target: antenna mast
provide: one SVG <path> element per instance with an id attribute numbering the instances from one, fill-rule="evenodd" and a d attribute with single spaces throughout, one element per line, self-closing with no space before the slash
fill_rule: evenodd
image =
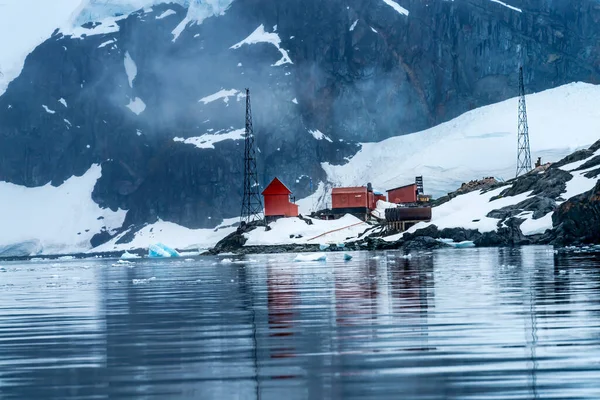
<path id="1" fill-rule="evenodd" d="M 519 70 L 519 94 L 518 117 L 518 152 L 516 177 L 517 177 L 528 172 L 532 169 L 531 163 L 531 159 L 529 137 L 526 105 L 523 72 L 523 67 L 521 66 Z"/>
<path id="2" fill-rule="evenodd" d="M 263 218 L 263 210 L 262 203 L 259 192 L 259 187 L 257 170 L 256 155 L 254 144 L 254 136 L 249 89 L 246 89 L 246 109 L 245 132 L 244 173 L 244 190 L 240 222 L 248 223 L 256 220 L 261 221 Z"/>

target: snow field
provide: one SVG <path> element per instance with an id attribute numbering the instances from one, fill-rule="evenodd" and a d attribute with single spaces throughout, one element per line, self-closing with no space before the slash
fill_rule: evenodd
<path id="1" fill-rule="evenodd" d="M 335 244 L 345 242 L 347 238 L 356 238 L 370 226 L 352 215 L 346 215 L 338 220 L 324 220 L 312 219 L 313 225 L 309 225 L 299 218 L 282 218 L 270 224 L 271 230 L 267 231 L 260 227 L 248 233 L 244 234 L 247 239 L 246 246 L 267 245 L 304 244 Z"/>
<path id="2" fill-rule="evenodd" d="M 110 231 L 121 227 L 125 218 L 126 211 L 122 210 L 115 212 L 108 209 L 102 209 L 92 200 L 91 195 L 96 182 L 101 177 L 101 167 L 95 163 L 83 176 L 70 178 L 57 188 L 49 184 L 39 187 L 29 188 L 0 181 L 0 221 L 2 221 L 0 232 L 0 246 L 35 240 L 40 242 L 43 254 L 85 252 L 91 248 L 90 239 L 105 226 Z"/>

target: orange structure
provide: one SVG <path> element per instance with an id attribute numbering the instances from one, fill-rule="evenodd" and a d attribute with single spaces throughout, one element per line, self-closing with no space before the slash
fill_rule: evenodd
<path id="1" fill-rule="evenodd" d="M 417 194 L 418 192 L 416 183 L 407 185 L 388 190 L 388 198 L 390 203 L 402 204 L 411 203 L 417 203 Z"/>
<path id="2" fill-rule="evenodd" d="M 262 193 L 264 199 L 265 213 L 265 217 L 272 220 L 281 217 L 296 217 L 299 215 L 298 206 L 290 201 L 290 196 L 292 192 L 277 178 L 274 178 L 270 184 L 265 189 Z"/>

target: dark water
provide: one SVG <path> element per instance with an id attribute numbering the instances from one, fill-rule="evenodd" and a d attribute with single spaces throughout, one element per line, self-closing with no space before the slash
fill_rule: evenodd
<path id="1" fill-rule="evenodd" d="M 499 399 L 600 398 L 600 258 L 591 255 L 557 256 L 547 247 L 514 249 L 472 249 L 441 251 L 402 259 L 400 253 L 355 253 L 352 261 L 344 262 L 340 254 L 332 255 L 326 263 L 294 263 L 294 255 L 251 256 L 251 263 L 225 264 L 216 259 L 163 261 L 135 260 L 133 267 L 111 265 L 115 260 L 89 260 L 0 263 L 0 399 L 122 399 L 325 399 L 329 398 L 460 399 Z"/>

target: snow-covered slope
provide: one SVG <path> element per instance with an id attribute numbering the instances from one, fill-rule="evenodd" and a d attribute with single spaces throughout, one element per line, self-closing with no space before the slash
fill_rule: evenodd
<path id="1" fill-rule="evenodd" d="M 245 246 L 263 245 L 306 244 L 336 244 L 345 242 L 349 238 L 356 238 L 371 226 L 351 215 L 346 215 L 338 220 L 322 220 L 312 219 L 312 225 L 309 225 L 304 221 L 298 218 L 286 218 L 277 220 L 269 225 L 271 229 L 267 231 L 260 227 L 244 235 L 248 238 Z"/>
<path id="2" fill-rule="evenodd" d="M 212 247 L 220 240 L 232 232 L 236 229 L 233 225 L 239 221 L 238 217 L 224 221 L 216 229 L 189 229 L 173 223 L 160 220 L 158 222 L 146 226 L 134 233 L 134 239 L 126 243 L 118 243 L 124 236 L 132 233 L 131 230 L 127 230 L 106 243 L 93 249 L 92 252 L 107 252 L 129 250 L 147 248 L 151 245 L 158 243 L 163 243 L 169 246 L 184 250 L 190 249 L 197 250 L 207 249 Z"/>
<path id="3" fill-rule="evenodd" d="M 58 187 L 54 187 L 49 184 L 41 187 L 31 188 L 0 182 L 0 247 L 30 241 L 39 241 L 39 250 L 44 253 L 72 253 L 85 251 L 91 248 L 90 241 L 93 236 L 103 230 L 110 232 L 122 226 L 126 212 L 122 210 L 115 212 L 108 209 L 102 209 L 92 200 L 91 195 L 95 185 L 101 174 L 100 165 L 93 165 L 83 176 L 71 178 Z"/>
<path id="4" fill-rule="evenodd" d="M 70 34 L 78 37 L 83 33 L 88 34 L 99 34 L 111 32 L 108 28 L 109 20 L 114 23 L 112 31 L 119 29 L 114 22 L 116 15 L 121 15 L 118 19 L 123 19 L 129 14 L 139 9 L 148 8 L 161 3 L 176 3 L 188 8 L 188 12 L 185 18 L 175 30 L 174 35 L 178 36 L 188 24 L 201 22 L 208 17 L 214 15 L 222 15 L 234 0 L 70 0 L 53 0 L 49 1 L 33 0 L 1 0 L 0 5 L 0 71 L 0 96 L 4 93 L 9 83 L 20 74 L 26 57 L 37 46 L 50 37 L 53 31 L 59 29 L 66 35 Z M 86 29 L 79 26 L 89 22 L 104 21 L 105 29 Z"/>
<path id="5" fill-rule="evenodd" d="M 434 224 L 438 229 L 453 228 L 460 228 L 476 230 L 482 233 L 497 231 L 499 226 L 505 226 L 503 219 L 488 217 L 490 212 L 508 207 L 516 207 L 527 200 L 533 200 L 538 196 L 544 196 L 543 193 L 534 194 L 532 190 L 512 196 L 502 196 L 502 193 L 516 185 L 518 181 L 510 185 L 506 185 L 490 191 L 476 191 L 458 196 L 443 204 L 432 209 L 432 218 L 431 222 L 417 224 L 406 231 L 411 233 Z M 564 189 L 555 200 L 556 208 L 568 200 L 583 193 L 592 190 L 598 181 L 598 177 L 585 177 L 589 172 L 599 168 L 600 163 L 597 159 L 600 155 L 600 149 L 581 160 L 561 166 L 559 169 L 571 175 Z M 552 215 L 555 211 L 549 211 L 544 215 L 534 219 L 534 212 L 526 209 L 516 209 L 517 218 L 524 220 L 520 226 L 521 232 L 526 236 L 538 234 L 542 234 L 553 227 Z M 402 237 L 405 233 L 400 233 L 384 238 L 388 241 L 394 241 Z M 550 170 L 531 173 L 541 175 L 548 174 Z M 578 169 L 586 163 L 593 164 L 593 166 Z"/>
<path id="6" fill-rule="evenodd" d="M 516 161 L 517 97 L 503 102 L 473 110 L 457 118 L 422 132 L 391 138 L 378 143 L 364 143 L 361 151 L 351 158 L 347 165 L 335 166 L 326 163 L 322 164 L 330 180 L 335 185 L 363 185 L 370 181 L 374 187 L 388 189 L 413 182 L 415 176 L 424 175 L 425 192 L 438 196 L 457 189 L 463 181 L 490 176 L 505 179 L 514 178 Z M 532 160 L 542 157 L 542 161 L 557 161 L 577 149 L 589 146 L 600 137 L 600 86 L 582 83 L 574 83 L 527 96 L 527 103 Z"/>

